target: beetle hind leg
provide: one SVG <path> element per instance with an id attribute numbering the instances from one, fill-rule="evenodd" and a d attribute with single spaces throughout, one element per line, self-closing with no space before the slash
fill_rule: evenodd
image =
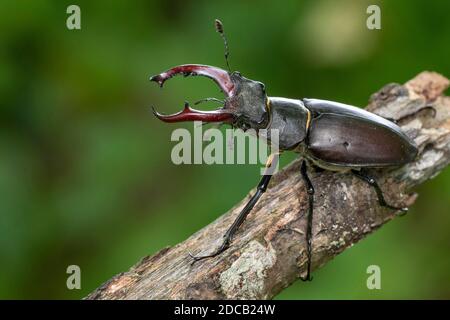
<path id="1" fill-rule="evenodd" d="M 307 172 L 307 165 L 306 160 L 303 160 L 301 167 L 301 174 L 307 189 L 308 199 L 308 205 L 307 228 L 306 232 L 307 254 L 307 273 L 305 277 L 301 277 L 301 280 L 306 281 L 310 281 L 314 278 L 311 277 L 311 271 L 312 249 L 312 227 L 313 217 L 314 195 L 315 191 L 310 179 L 309 178 Z"/>
<path id="2" fill-rule="evenodd" d="M 204 102 L 214 102 L 222 104 L 224 104 L 224 100 L 221 100 L 217 98 L 211 97 L 207 97 L 209 98 L 204 98 L 199 100 L 193 103 L 195 104 L 193 105 L 197 105 Z"/>
<path id="3" fill-rule="evenodd" d="M 376 192 L 378 199 L 379 205 L 393 210 L 401 211 L 403 213 L 399 215 L 403 215 L 407 213 L 408 209 L 407 207 L 401 207 L 393 206 L 389 204 L 386 202 L 382 191 L 376 180 L 371 176 L 366 173 L 362 168 L 360 171 L 356 170 L 351 170 L 352 173 L 358 178 L 364 181 L 374 188 Z"/>

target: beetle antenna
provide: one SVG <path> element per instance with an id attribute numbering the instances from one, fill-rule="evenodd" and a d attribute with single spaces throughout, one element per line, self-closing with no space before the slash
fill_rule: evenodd
<path id="1" fill-rule="evenodd" d="M 231 69 L 230 67 L 228 58 L 229 56 L 229 49 L 227 39 L 224 32 L 223 24 L 219 19 L 215 19 L 215 28 L 222 38 L 224 42 L 225 50 L 225 58 L 228 69 L 231 73 Z"/>

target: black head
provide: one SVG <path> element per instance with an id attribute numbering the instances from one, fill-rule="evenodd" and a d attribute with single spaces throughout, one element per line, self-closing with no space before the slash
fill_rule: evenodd
<path id="1" fill-rule="evenodd" d="M 234 116 L 234 120 L 233 125 L 244 130 L 251 129 L 249 128 L 258 129 L 263 128 L 267 126 L 269 119 L 268 114 L 268 99 L 266 93 L 264 84 L 258 81 L 256 81 L 243 77 L 239 72 L 235 71 L 229 75 L 235 87 L 235 94 L 225 99 L 224 110 L 231 112 Z"/>

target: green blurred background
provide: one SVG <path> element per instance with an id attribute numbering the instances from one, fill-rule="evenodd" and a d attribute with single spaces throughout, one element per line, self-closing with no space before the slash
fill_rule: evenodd
<path id="1" fill-rule="evenodd" d="M 253 188 L 259 178 L 260 165 L 175 165 L 170 161 L 171 131 L 180 126 L 192 129 L 191 125 L 170 126 L 157 121 L 148 110 L 152 104 L 164 112 L 179 111 L 185 99 L 192 101 L 209 96 L 222 97 L 213 83 L 205 78 L 174 78 L 162 91 L 148 80 L 149 76 L 177 64 L 196 63 L 224 66 L 222 41 L 213 28 L 214 17 L 222 20 L 229 38 L 231 66 L 246 76 L 265 82 L 269 95 L 292 97 L 314 97 L 365 106 L 371 94 L 388 82 L 404 82 L 424 70 L 433 70 L 450 77 L 450 1 L 269 1 L 11 1 L 0 2 L 0 95 L 1 103 L 0 152 L 0 298 L 81 298 L 115 274 L 126 270 L 140 258 L 183 240 L 227 210 Z M 334 298 L 450 298 L 450 232 L 450 172 L 449 168 L 418 189 L 420 196 L 407 217 L 393 221 L 316 272 L 312 283 L 297 282 L 277 297 L 285 299 Z M 366 267 L 372 264 L 380 265 L 382 272 L 382 290 L 366 289 Z M 81 266 L 82 290 L 66 289 L 66 267 L 72 264 Z M 81 30 L 70 31 L 66 27 L 66 7 L 77 3 L 81 8 Z M 369 3 L 381 6 L 382 29 L 371 31 L 365 27 Z M 285 164 L 294 159 L 292 154 L 283 160 Z"/>

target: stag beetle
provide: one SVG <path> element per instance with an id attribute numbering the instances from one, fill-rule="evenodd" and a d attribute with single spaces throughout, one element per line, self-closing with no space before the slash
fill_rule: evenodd
<path id="1" fill-rule="evenodd" d="M 155 116 L 165 122 L 200 121 L 208 123 L 215 122 L 229 124 L 233 127 L 245 130 L 252 128 L 257 131 L 263 129 L 279 131 L 278 151 L 292 151 L 300 154 L 303 159 L 300 172 L 306 186 L 309 199 L 306 236 L 307 250 L 307 266 L 306 275 L 302 280 L 311 280 L 312 231 L 314 198 L 314 187 L 307 173 L 307 165 L 311 164 L 322 169 L 336 171 L 349 171 L 375 189 L 380 206 L 401 212 L 406 212 L 408 208 L 401 208 L 386 203 L 381 189 L 375 179 L 367 173 L 367 168 L 379 168 L 404 165 L 414 160 L 418 152 L 416 145 L 394 122 L 359 108 L 337 102 L 315 99 L 292 99 L 267 96 L 264 84 L 244 77 L 237 71 L 231 72 L 228 61 L 228 45 L 221 21 L 215 20 L 215 26 L 225 43 L 225 57 L 229 72 L 213 66 L 190 64 L 177 66 L 150 78 L 162 87 L 165 81 L 178 74 L 186 76 L 204 76 L 212 79 L 226 96 L 224 101 L 213 98 L 208 98 L 198 101 L 222 101 L 224 106 L 214 111 L 203 111 L 192 109 L 187 102 L 183 110 L 173 115 L 163 115 L 153 109 Z M 196 261 L 217 256 L 229 247 L 231 239 L 261 196 L 266 190 L 272 175 L 264 173 L 254 194 L 224 235 L 222 245 L 211 254 L 199 256 L 190 255 Z M 279 153 L 270 156 L 267 166 L 278 160 Z"/>

